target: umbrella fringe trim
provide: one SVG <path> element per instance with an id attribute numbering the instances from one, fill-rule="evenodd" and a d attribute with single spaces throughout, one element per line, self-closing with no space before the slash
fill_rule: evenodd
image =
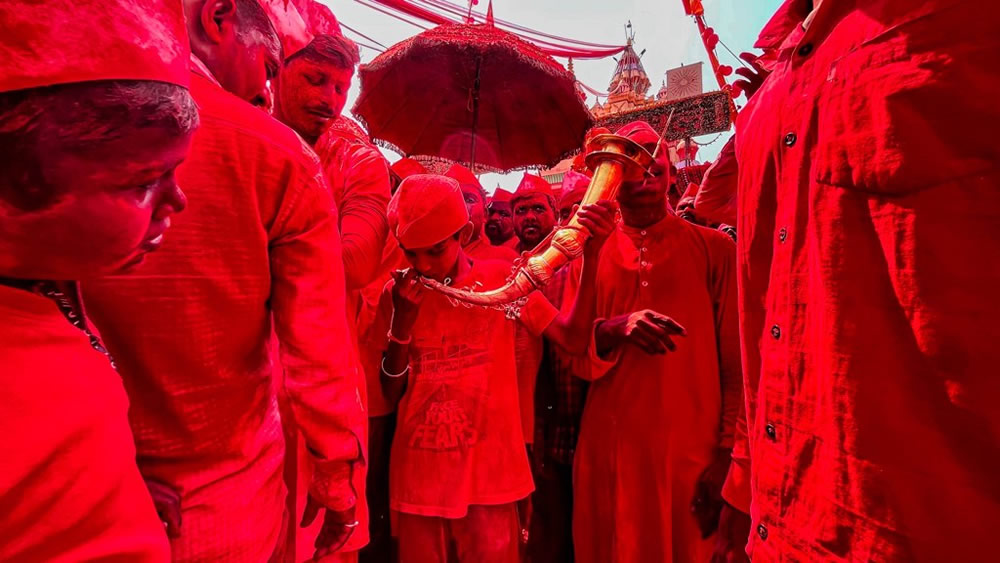
<path id="1" fill-rule="evenodd" d="M 534 170 L 553 167 L 563 160 L 575 156 L 580 153 L 580 149 L 575 149 L 567 151 L 552 162 L 547 164 L 534 164 L 524 165 L 507 168 L 500 168 L 492 166 L 477 164 L 474 168 L 473 172 L 477 174 L 493 173 L 500 174 L 506 174 L 514 172 Z M 411 154 L 407 154 L 397 146 L 390 142 L 379 139 L 371 139 L 371 142 L 378 146 L 393 151 L 402 158 L 410 158 L 419 159 L 423 158 L 439 160 L 448 163 L 457 163 L 467 167 L 469 163 L 462 161 L 457 161 L 433 155 Z"/>

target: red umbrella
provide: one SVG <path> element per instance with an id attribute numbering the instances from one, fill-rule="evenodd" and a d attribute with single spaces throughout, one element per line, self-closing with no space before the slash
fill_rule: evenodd
<path id="1" fill-rule="evenodd" d="M 534 45 L 489 24 L 444 24 L 397 44 L 360 69 L 361 94 L 353 110 L 375 140 L 407 156 L 430 156 L 460 162 L 474 168 L 508 171 L 530 166 L 553 165 L 579 148 L 593 119 L 575 89 L 575 79 L 566 69 Z"/>

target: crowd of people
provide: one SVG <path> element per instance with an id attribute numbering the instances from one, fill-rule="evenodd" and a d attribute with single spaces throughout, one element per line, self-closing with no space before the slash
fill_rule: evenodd
<path id="1" fill-rule="evenodd" d="M 120 561 L 594 563 L 789 561 L 988 561 L 1000 515 L 1000 355 L 996 290 L 1000 283 L 1000 145 L 994 141 L 1000 74 L 988 63 L 1000 54 L 1000 9 L 970 1 L 786 0 L 762 32 L 739 83 L 747 98 L 733 136 L 700 182 L 684 186 L 659 133 L 642 120 L 616 130 L 654 156 L 645 175 L 624 181 L 616 200 L 581 205 L 592 178 L 579 158 L 559 186 L 526 172 L 516 190 L 487 193 L 474 173 L 459 163 L 437 175 L 409 157 L 390 162 L 343 109 L 360 59 L 357 46 L 338 33 L 315 33 L 305 41 L 282 35 L 270 2 L 258 0 L 81 0 L 74 2 L 0 2 L 0 446 L 0 561 Z M 425 278 L 459 289 L 493 289 L 573 216 L 590 235 L 580 257 L 511 308 L 465 307 L 426 286 Z"/>

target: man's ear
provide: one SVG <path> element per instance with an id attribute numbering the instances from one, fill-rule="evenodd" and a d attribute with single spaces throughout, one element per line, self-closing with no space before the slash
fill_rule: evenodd
<path id="1" fill-rule="evenodd" d="M 459 233 L 459 240 L 463 248 L 471 240 L 473 233 L 474 226 L 472 222 L 468 222 L 462 229 Z"/>
<path id="2" fill-rule="evenodd" d="M 220 44 L 226 35 L 232 33 L 235 27 L 236 11 L 235 0 L 207 0 L 202 6 L 199 19 L 206 37 L 211 43 Z"/>

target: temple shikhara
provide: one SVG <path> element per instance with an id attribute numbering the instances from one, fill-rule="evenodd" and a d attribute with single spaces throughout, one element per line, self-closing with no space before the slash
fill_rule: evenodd
<path id="1" fill-rule="evenodd" d="M 610 81 L 606 95 L 598 95 L 589 109 L 596 122 L 615 121 L 633 112 L 646 110 L 653 111 L 670 106 L 672 102 L 703 95 L 703 63 L 686 64 L 667 70 L 655 95 L 650 94 L 653 84 L 642 62 L 644 51 L 636 52 L 634 32 L 630 23 L 627 27 L 627 42 L 624 50 L 617 59 L 617 64 Z M 672 159 L 679 170 L 690 167 L 689 174 L 697 174 L 700 164 L 694 158 L 699 147 L 691 142 L 689 151 L 687 141 L 682 140 L 670 146 Z M 566 159 L 555 166 L 539 173 L 557 190 L 570 167 L 573 159 Z M 570 72 L 575 71 L 571 59 L 567 67 Z M 581 95 L 586 96 L 583 88 L 578 86 Z"/>

